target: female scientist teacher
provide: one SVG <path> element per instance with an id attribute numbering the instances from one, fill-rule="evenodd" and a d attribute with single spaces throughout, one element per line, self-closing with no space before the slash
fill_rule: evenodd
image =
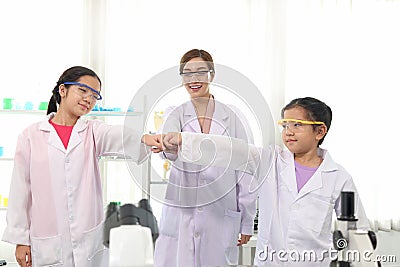
<path id="1" fill-rule="evenodd" d="M 255 206 L 256 194 L 249 192 L 249 186 L 252 176 L 242 172 L 215 167 L 202 167 L 177 160 L 176 155 L 164 153 L 163 157 L 174 162 L 169 179 L 160 224 L 160 235 L 156 243 L 154 261 L 156 267 L 163 266 L 169 267 L 182 266 L 217 266 L 236 265 L 238 261 L 238 246 L 247 243 L 253 232 L 253 221 L 255 214 Z M 216 101 L 210 91 L 209 85 L 215 74 L 213 59 L 209 53 L 203 50 L 193 49 L 184 54 L 180 62 L 180 73 L 185 88 L 190 96 L 190 101 L 179 106 L 168 109 L 160 132 L 164 133 L 173 132 L 191 132 L 231 136 L 252 142 L 252 137 L 246 136 L 249 132 L 240 114 L 228 106 Z"/>

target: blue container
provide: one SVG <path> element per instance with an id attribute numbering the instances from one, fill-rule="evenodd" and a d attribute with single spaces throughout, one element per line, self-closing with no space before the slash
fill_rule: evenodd
<path id="1" fill-rule="evenodd" d="M 33 103 L 29 101 L 25 103 L 24 108 L 26 110 L 33 110 Z"/>

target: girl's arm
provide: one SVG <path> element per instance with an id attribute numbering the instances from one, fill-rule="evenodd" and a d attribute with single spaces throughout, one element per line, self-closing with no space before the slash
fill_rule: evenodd
<path id="1" fill-rule="evenodd" d="M 9 205 L 7 211 L 7 225 L 2 240 L 10 243 L 30 246 L 30 232 L 29 232 L 31 221 L 30 212 L 31 214 L 31 204 L 32 202 L 29 169 L 30 171 L 30 147 L 28 138 L 24 133 L 19 136 L 14 159 L 14 165 L 10 187 L 9 200 Z"/>
<path id="2" fill-rule="evenodd" d="M 358 219 L 357 224 L 357 228 L 367 230 L 371 229 L 369 222 L 359 195 L 357 191 L 356 187 L 351 177 L 349 179 L 345 181 L 344 185 L 341 191 L 349 191 L 354 192 L 354 202 L 355 206 L 354 213 L 355 215 Z M 340 200 L 340 196 L 336 201 L 335 206 L 335 210 L 337 215 L 341 214 Z"/>
<path id="3" fill-rule="evenodd" d="M 133 129 L 126 126 L 118 125 L 109 125 L 99 121 L 95 121 L 93 127 L 93 132 L 96 149 L 97 156 L 118 156 L 126 158 L 131 159 L 138 164 L 143 163 L 147 158 L 151 152 L 151 148 L 144 143 L 143 134 Z"/>
<path id="4" fill-rule="evenodd" d="M 250 144 L 240 139 L 216 135 L 183 132 L 179 135 L 175 134 L 173 138 L 174 133 L 167 134 L 164 142 L 174 138 L 179 142 L 172 141 L 176 143 L 181 143 L 181 148 L 178 153 L 180 160 L 196 164 L 209 166 L 224 167 L 235 170 L 243 171 L 252 175 L 260 181 L 268 175 L 274 161 L 275 154 L 273 147 L 264 148 L 260 148 Z M 179 136 L 181 137 L 181 141 L 179 141 Z M 170 145 L 166 144 L 167 148 Z"/>

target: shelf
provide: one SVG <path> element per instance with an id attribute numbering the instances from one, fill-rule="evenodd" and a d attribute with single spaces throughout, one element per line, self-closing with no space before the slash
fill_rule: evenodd
<path id="1" fill-rule="evenodd" d="M 104 111 L 93 111 L 86 115 L 85 116 L 93 117 L 106 116 L 138 116 L 142 115 L 142 112 L 124 112 Z M 46 115 L 46 111 L 44 110 L 0 110 L 0 113 L 11 115 Z"/>
<path id="2" fill-rule="evenodd" d="M 107 162 L 110 161 L 135 161 L 132 159 L 119 158 L 113 157 L 101 157 L 100 160 L 103 161 Z M 14 161 L 14 158 L 2 157 L 0 157 L 0 161 Z"/>
<path id="3" fill-rule="evenodd" d="M 122 161 L 120 162 L 129 161 L 134 161 L 134 159 L 125 158 L 121 158 L 113 156 L 104 156 L 99 158 L 101 159 L 99 160 L 107 162 L 110 161 Z"/>
<path id="4" fill-rule="evenodd" d="M 98 116 L 141 116 L 142 114 L 142 112 L 123 112 L 105 111 L 94 111 L 85 116 L 95 117 Z"/>
<path id="5" fill-rule="evenodd" d="M 150 181 L 150 184 L 168 184 L 168 180 L 162 180 L 160 181 Z"/>
<path id="6" fill-rule="evenodd" d="M 12 158 L 4 157 L 0 157 L 0 161 L 14 161 L 14 159 Z"/>
<path id="7" fill-rule="evenodd" d="M 105 157 L 100 157 L 100 160 L 103 161 L 107 162 L 110 161 L 122 161 L 120 162 L 129 161 L 134 161 L 134 159 L 131 159 L 127 158 L 129 159 L 115 157 L 109 156 Z M 2 157 L 0 157 L 0 161 L 14 161 L 14 158 Z"/>
<path id="8" fill-rule="evenodd" d="M 26 114 L 33 115 L 45 115 L 46 113 L 46 111 L 44 110 L 6 110 L 2 109 L 0 112 L 1 113 L 12 115 L 23 115 L 21 114 L 28 115 Z"/>

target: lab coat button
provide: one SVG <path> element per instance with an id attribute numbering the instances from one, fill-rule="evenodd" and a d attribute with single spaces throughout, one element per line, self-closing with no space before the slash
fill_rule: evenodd
<path id="1" fill-rule="evenodd" d="M 195 234 L 196 239 L 197 238 L 201 235 L 197 232 Z"/>
<path id="2" fill-rule="evenodd" d="M 65 161 L 66 163 L 70 163 L 70 159 L 66 159 Z"/>
<path id="3" fill-rule="evenodd" d="M 199 207 L 198 210 L 201 211 L 203 210 L 203 207 Z"/>

